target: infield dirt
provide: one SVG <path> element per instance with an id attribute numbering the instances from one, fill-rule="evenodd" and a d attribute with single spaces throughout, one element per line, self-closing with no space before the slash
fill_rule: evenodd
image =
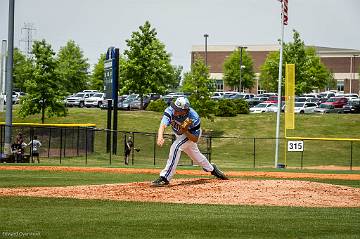
<path id="1" fill-rule="evenodd" d="M 225 172 L 229 177 L 250 177 L 248 178 L 233 178 L 229 180 L 218 180 L 213 178 L 207 173 L 197 170 L 178 170 L 176 174 L 197 175 L 201 176 L 209 175 L 209 179 L 204 178 L 184 179 L 174 179 L 168 187 L 151 187 L 149 182 L 141 182 L 121 184 L 87 185 L 82 186 L 48 187 L 6 188 L 0 188 L 0 196 L 19 196 L 52 197 L 130 201 L 141 201 L 171 203 L 202 204 L 260 205 L 275 206 L 324 207 L 360 207 L 360 188 L 355 188 L 344 186 L 297 180 L 293 179 L 300 178 L 338 179 L 355 180 L 360 180 L 360 174 L 325 174 L 278 172 Z M 89 172 L 101 172 L 120 173 L 159 174 L 159 169 L 111 168 L 56 167 L 41 166 L 0 166 L 0 170 L 35 170 L 58 171 Z M 277 179 L 258 180 L 258 177 L 273 178 Z"/>

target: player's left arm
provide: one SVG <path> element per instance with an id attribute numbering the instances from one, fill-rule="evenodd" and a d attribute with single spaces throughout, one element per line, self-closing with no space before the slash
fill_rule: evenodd
<path id="1" fill-rule="evenodd" d="M 183 132 L 187 137 L 187 138 L 196 143 L 198 141 L 200 134 L 200 120 L 198 119 L 189 119 L 189 121 L 190 123 L 186 125 L 183 131 Z"/>
<path id="2" fill-rule="evenodd" d="M 198 142 L 199 137 L 195 135 L 190 132 L 189 131 L 189 130 L 185 131 L 184 133 L 187 137 L 187 138 L 196 143 L 197 142 Z"/>

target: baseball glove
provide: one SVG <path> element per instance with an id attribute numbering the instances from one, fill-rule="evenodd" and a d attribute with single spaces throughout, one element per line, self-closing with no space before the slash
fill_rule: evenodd
<path id="1" fill-rule="evenodd" d="M 180 130 L 182 134 L 183 133 L 187 131 L 192 123 L 192 120 L 188 118 L 186 118 L 182 123 L 180 126 Z"/>

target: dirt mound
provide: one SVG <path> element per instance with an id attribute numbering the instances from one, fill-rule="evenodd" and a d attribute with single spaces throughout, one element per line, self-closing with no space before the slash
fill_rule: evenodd
<path id="1" fill-rule="evenodd" d="M 149 182 L 121 184 L 90 185 L 84 186 L 50 187 L 14 188 L 0 188 L 0 196 L 23 196 L 46 197 L 53 197 L 87 199 L 117 200 L 126 201 L 140 201 L 170 203 L 205 204 L 257 205 L 278 206 L 319 207 L 360 207 L 360 189 L 343 186 L 337 186 L 328 184 L 304 181 L 284 180 L 255 180 L 233 179 L 229 180 L 205 179 L 174 179 L 168 187 L 151 187 Z"/>
<path id="2" fill-rule="evenodd" d="M 17 170 L 50 171 L 56 171 L 79 172 L 100 172 L 109 173 L 132 174 L 159 174 L 160 170 L 158 169 L 152 169 L 130 168 L 113 168 L 91 167 L 78 167 L 56 166 L 19 166 L 8 165 L 4 166 L 0 166 L 0 170 Z M 329 179 L 352 180 L 360 180 L 360 174 L 333 174 L 311 173 L 304 173 L 282 172 L 266 172 L 244 171 L 234 171 L 230 172 L 226 171 L 226 175 L 233 177 L 255 177 L 278 178 L 284 179 L 293 178 L 306 178 Z M 210 174 L 200 170 L 177 170 L 175 174 L 184 175 L 207 176 Z"/>

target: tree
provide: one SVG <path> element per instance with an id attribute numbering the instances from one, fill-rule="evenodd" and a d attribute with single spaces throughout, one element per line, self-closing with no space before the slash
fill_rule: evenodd
<path id="1" fill-rule="evenodd" d="M 91 74 L 90 81 L 90 85 L 91 89 L 99 90 L 99 91 L 103 90 L 104 86 L 104 63 L 106 56 L 105 54 L 101 54 L 97 64 L 95 64 L 92 75 Z"/>
<path id="2" fill-rule="evenodd" d="M 123 63 L 120 68 L 120 73 L 121 83 L 120 81 L 121 92 L 126 93 L 130 92 L 139 94 L 141 98 L 141 105 L 143 105 L 143 96 L 150 93 L 158 93 L 162 94 L 171 86 L 175 84 L 176 77 L 174 77 L 174 69 L 170 62 L 170 55 L 166 52 L 164 44 L 157 39 L 156 29 L 151 27 L 150 23 L 147 20 L 144 25 L 139 27 L 139 31 L 132 33 L 131 39 L 127 40 L 126 41 L 128 48 L 124 53 L 125 58 Z"/>
<path id="3" fill-rule="evenodd" d="M 283 63 L 282 70 L 285 74 L 285 68 L 286 63 L 295 64 L 295 82 L 296 80 L 295 93 L 299 95 L 310 92 L 314 89 L 321 89 L 333 84 L 334 80 L 331 73 L 320 60 L 320 59 L 316 54 L 315 49 L 310 47 L 306 48 L 304 43 L 300 38 L 300 34 L 294 30 L 293 41 L 283 45 Z M 266 60 L 261 69 L 260 83 L 262 87 L 268 91 L 277 91 L 278 79 L 279 56 L 279 52 L 273 52 L 268 55 Z M 284 83 L 285 75 L 283 73 L 282 87 L 284 93 Z"/>
<path id="4" fill-rule="evenodd" d="M 60 80 L 65 87 L 68 92 L 73 93 L 81 91 L 87 88 L 89 84 L 88 83 L 88 70 L 89 68 L 88 59 L 85 58 L 83 53 L 79 46 L 72 40 L 67 42 L 66 46 L 60 48 L 57 58 L 58 62 L 57 67 L 57 73 L 59 74 Z"/>
<path id="5" fill-rule="evenodd" d="M 65 90 L 62 84 L 59 84 L 59 78 L 56 72 L 56 61 L 54 57 L 55 53 L 51 48 L 50 44 L 47 44 L 45 40 L 34 42 L 32 52 L 34 56 L 34 66 L 32 72 L 32 77 L 25 81 L 25 85 L 27 93 L 22 99 L 19 113 L 21 117 L 27 117 L 25 116 L 41 113 L 41 122 L 44 123 L 45 119 L 45 112 L 48 117 L 55 116 L 66 116 L 67 112 L 64 102 Z"/>
<path id="6" fill-rule="evenodd" d="M 210 98 L 215 89 L 213 81 L 210 78 L 209 70 L 205 64 L 202 59 L 198 59 L 191 65 L 191 72 L 185 73 L 184 77 L 184 81 L 181 89 L 185 92 L 190 93 L 189 99 L 193 108 L 197 111 L 200 116 L 212 119 L 211 118 L 211 114 L 214 113 L 214 101 Z"/>
<path id="7" fill-rule="evenodd" d="M 237 49 L 225 60 L 223 68 L 224 76 L 224 80 L 225 84 L 234 88 L 240 88 L 240 51 L 241 50 Z M 241 72 L 241 88 L 246 89 L 252 88 L 254 85 L 254 81 L 253 62 L 251 58 L 247 52 L 243 48 L 242 57 L 242 65 L 244 66 Z"/>
<path id="8" fill-rule="evenodd" d="M 168 90 L 175 92 L 179 87 L 181 81 L 181 77 L 183 68 L 182 66 L 173 66 L 174 73 L 173 75 L 173 79 L 169 81 L 168 88 Z"/>
<path id="9" fill-rule="evenodd" d="M 26 91 L 24 85 L 26 80 L 30 78 L 31 78 L 32 64 L 31 59 L 29 59 L 23 54 L 21 52 L 18 48 L 14 48 L 13 68 L 13 80 L 14 88 L 22 91 Z"/>

